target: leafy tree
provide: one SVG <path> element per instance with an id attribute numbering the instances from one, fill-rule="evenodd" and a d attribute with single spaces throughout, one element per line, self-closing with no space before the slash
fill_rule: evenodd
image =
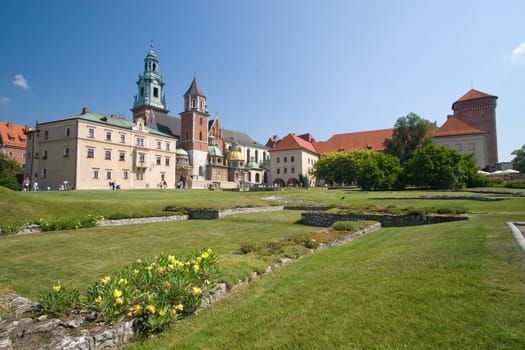
<path id="1" fill-rule="evenodd" d="M 477 165 L 473 155 L 469 154 L 462 154 L 452 149 L 433 144 L 416 150 L 413 156 L 408 162 L 405 170 L 409 182 L 414 185 L 420 187 L 428 187 L 434 189 L 452 189 L 463 188 L 467 186 L 475 186 L 480 183 L 480 176 L 477 172 Z"/>
<path id="2" fill-rule="evenodd" d="M 17 180 L 16 175 L 23 173 L 23 169 L 19 164 L 12 160 L 6 158 L 2 155 L 0 155 L 0 186 L 2 186 L 14 190 L 18 190 L 19 188 Z"/>
<path id="3" fill-rule="evenodd" d="M 521 149 L 517 150 L 515 150 L 510 154 L 515 155 L 515 157 L 512 161 L 513 170 L 514 169 L 520 171 L 521 173 L 525 173 L 525 145 L 522 145 Z"/>
<path id="4" fill-rule="evenodd" d="M 355 150 L 350 152 L 336 152 L 323 155 L 313 168 L 311 174 L 319 179 L 323 179 L 329 183 L 345 185 L 356 183 L 364 190 L 371 190 L 388 189 L 392 188 L 397 181 L 398 176 L 402 171 L 399 161 L 396 157 L 374 151 L 364 150 Z"/>
<path id="5" fill-rule="evenodd" d="M 431 122 L 420 117 L 416 113 L 411 113 L 404 117 L 400 117 L 396 122 L 391 139 L 387 139 L 384 141 L 385 153 L 398 157 L 403 167 L 412 156 L 417 149 L 432 144 L 432 131 L 434 126 Z"/>

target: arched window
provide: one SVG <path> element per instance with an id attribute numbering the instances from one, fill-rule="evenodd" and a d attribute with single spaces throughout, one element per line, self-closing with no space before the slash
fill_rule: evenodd
<path id="1" fill-rule="evenodd" d="M 255 183 L 260 183 L 260 175 L 261 174 L 257 173 L 255 175 Z"/>
<path id="2" fill-rule="evenodd" d="M 195 108 L 196 106 L 196 100 L 194 99 L 192 99 L 192 108 Z"/>
<path id="3" fill-rule="evenodd" d="M 200 131 L 199 134 L 199 140 L 202 141 L 202 131 Z"/>

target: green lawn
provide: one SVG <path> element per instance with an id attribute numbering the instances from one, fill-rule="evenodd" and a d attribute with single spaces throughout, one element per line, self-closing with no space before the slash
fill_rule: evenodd
<path id="1" fill-rule="evenodd" d="M 219 302 L 174 325 L 173 330 L 155 339 L 126 346 L 131 349 L 324 349 L 524 349 L 525 342 L 525 259 L 506 225 L 507 221 L 525 221 L 525 198 L 495 202 L 483 202 L 464 200 L 369 200 L 370 197 L 406 197 L 430 193 L 416 192 L 363 193 L 356 191 L 315 189 L 311 190 L 289 190 L 271 193 L 246 193 L 195 191 L 149 191 L 41 193 L 1 193 L 0 204 L 14 212 L 23 212 L 27 221 L 43 209 L 50 216 L 58 216 L 66 207 L 76 214 L 99 213 L 105 215 L 129 208 L 151 213 L 168 205 L 186 207 L 228 207 L 279 204 L 261 199 L 269 195 L 333 205 L 395 205 L 401 207 L 462 206 L 469 209 L 471 220 L 453 223 L 401 228 L 384 228 L 359 239 L 335 248 L 326 249 L 298 260 L 232 293 Z M 284 211 L 265 213 L 236 215 L 213 221 L 189 221 L 114 227 L 104 227 L 18 236 L 0 237 L 0 289 L 10 289 L 34 299 L 58 280 L 66 287 L 85 288 L 98 278 L 114 272 L 138 257 L 150 257 L 163 252 L 182 256 L 205 246 L 219 252 L 224 279 L 229 283 L 246 278 L 252 270 L 263 271 L 269 260 L 251 255 L 230 255 L 246 241 L 257 243 L 290 237 L 318 229 L 296 224 L 301 212 Z M 0 221 L 12 218 L 1 210 Z"/>

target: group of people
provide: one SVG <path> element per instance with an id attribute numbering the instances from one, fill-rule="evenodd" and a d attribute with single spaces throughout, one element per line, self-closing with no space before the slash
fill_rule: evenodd
<path id="1" fill-rule="evenodd" d="M 114 191 L 116 190 L 120 190 L 121 188 L 119 187 L 121 186 L 112 181 L 110 181 L 109 184 L 110 188 Z"/>

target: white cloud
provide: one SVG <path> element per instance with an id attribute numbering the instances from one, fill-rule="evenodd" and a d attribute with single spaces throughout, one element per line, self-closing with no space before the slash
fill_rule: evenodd
<path id="1" fill-rule="evenodd" d="M 512 53 L 510 56 L 510 60 L 513 61 L 518 61 L 519 59 L 525 55 L 525 42 L 521 42 L 517 47 L 513 49 Z"/>
<path id="2" fill-rule="evenodd" d="M 0 105 L 7 105 L 11 103 L 13 101 L 8 97 L 6 97 L 0 96 Z"/>
<path id="3" fill-rule="evenodd" d="M 19 87 L 22 89 L 26 90 L 30 89 L 28 82 L 23 75 L 19 74 L 16 74 L 13 83 L 14 85 Z"/>

